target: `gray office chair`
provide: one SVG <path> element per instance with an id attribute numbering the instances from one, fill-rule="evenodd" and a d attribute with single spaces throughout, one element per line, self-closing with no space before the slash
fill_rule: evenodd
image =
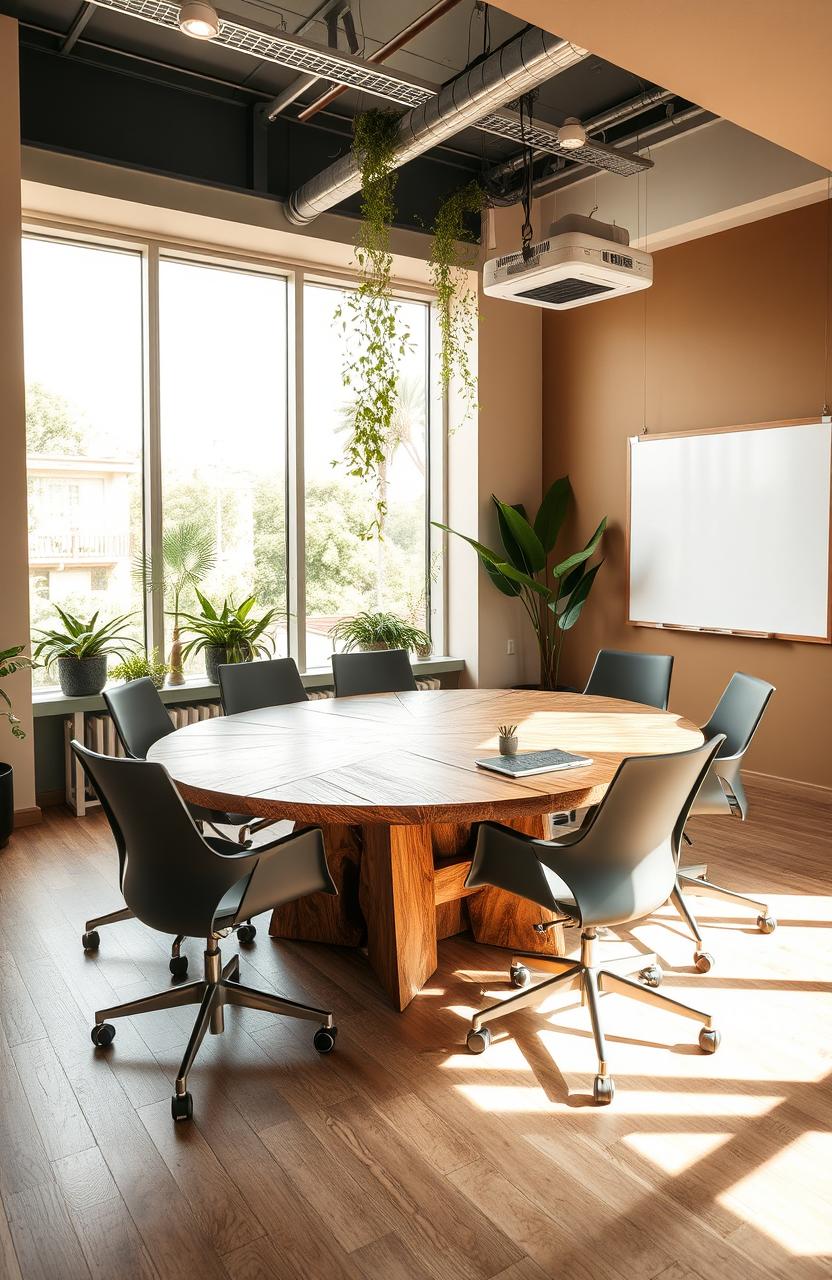
<path id="1" fill-rule="evenodd" d="M 614 1093 L 600 1018 L 599 995 L 612 991 L 704 1023 L 698 1039 L 703 1052 L 715 1052 L 720 1040 L 711 1016 L 655 991 L 663 976 L 654 956 L 636 956 L 598 966 L 594 955 L 598 927 L 617 927 L 650 914 L 667 901 L 675 882 L 682 833 L 691 805 L 724 738 L 720 734 L 694 750 L 672 754 L 627 758 L 621 763 L 604 797 L 578 830 L 552 841 L 536 839 L 497 824 L 481 823 L 466 887 L 493 885 L 557 912 L 557 918 L 581 924 L 581 959 L 518 954 L 511 961 L 510 979 L 516 987 L 527 988 L 533 968 L 556 975 L 480 1012 L 473 1018 L 466 1042 L 471 1053 L 482 1053 L 490 1043 L 489 1023 L 518 1009 L 536 1005 L 555 990 L 580 989 L 582 1002 L 588 1004 L 598 1059 L 593 1091 L 596 1103 L 611 1103 Z M 625 975 L 639 970 L 647 987 Z"/>
<path id="2" fill-rule="evenodd" d="M 218 674 L 222 706 L 226 716 L 273 706 L 289 704 L 309 700 L 296 664 L 292 658 L 268 660 L 258 660 L 247 663 L 222 664 L 218 666 Z"/>
<path id="3" fill-rule="evenodd" d="M 90 779 L 110 823 L 125 869 L 123 889 L 128 906 L 141 922 L 162 932 L 206 937 L 203 979 L 96 1012 L 91 1038 L 98 1049 L 111 1045 L 116 1032 L 109 1020 L 197 1003 L 200 1009 L 176 1078 L 171 1112 L 175 1120 L 190 1119 L 194 1109 L 187 1078 L 206 1030 L 219 1035 L 224 1029 L 224 1006 L 235 1005 L 320 1022 L 312 1043 L 321 1054 L 333 1050 L 337 1032 L 331 1012 L 295 1002 L 278 995 L 239 984 L 239 954 L 223 965 L 218 942 L 243 918 L 316 892 L 337 893 L 328 868 L 321 829 L 310 827 L 249 851 L 230 840 L 203 837 L 161 763 L 97 755 L 73 740 L 71 746 Z"/>
<path id="4" fill-rule="evenodd" d="M 588 694 L 622 699 L 667 709 L 674 660 L 671 655 L 640 653 L 607 649 L 601 649 L 597 655 L 584 692 Z"/>
<path id="5" fill-rule="evenodd" d="M 149 678 L 142 678 L 105 691 L 102 695 L 125 753 L 129 758 L 144 760 L 150 747 L 158 740 L 175 730 L 157 690 Z M 247 815 L 226 813 L 194 804 L 187 805 L 195 821 L 211 826 L 217 823 L 239 826 L 240 844 L 245 847 L 251 818 Z M 87 952 L 97 951 L 100 944 L 99 928 L 132 918 L 132 910 L 125 908 L 88 920 L 82 935 L 82 945 Z M 188 968 L 188 956 L 180 954 L 184 936 L 177 936 L 171 948 L 170 971 L 175 978 L 185 978 Z M 242 942 L 253 942 L 257 928 L 249 921 L 240 926 L 237 938 Z M 123 881 L 124 867 L 120 862 L 119 883 Z M 224 838 L 221 832 L 215 831 L 217 837 Z"/>
<path id="6" fill-rule="evenodd" d="M 403 648 L 377 651 L 336 654 L 331 655 L 336 697 L 416 690 L 416 681 L 407 652 Z"/>
<path id="7" fill-rule="evenodd" d="M 708 738 L 717 734 L 724 735 L 724 742 L 712 764 L 690 812 L 690 816 L 715 815 L 732 816 L 744 821 L 748 812 L 748 803 L 740 773 L 743 758 L 757 730 L 775 687 L 758 678 L 735 672 L 702 732 Z M 695 896 L 711 897 L 733 903 L 740 903 L 757 911 L 757 925 L 762 933 L 772 933 L 778 924 L 766 903 L 718 886 L 707 879 L 707 864 L 679 868 L 672 900 L 691 930 L 697 945 L 693 960 L 699 972 L 708 972 L 714 965 L 713 955 L 703 949 L 703 940 L 697 922 L 682 893 L 685 889 Z"/>

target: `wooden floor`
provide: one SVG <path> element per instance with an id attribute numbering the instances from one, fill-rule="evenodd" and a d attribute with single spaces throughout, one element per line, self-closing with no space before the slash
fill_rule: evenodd
<path id="1" fill-rule="evenodd" d="M 573 1004 L 520 1014 L 497 1026 L 492 1050 L 474 1058 L 463 1047 L 470 1012 L 507 991 L 505 953 L 477 947 L 464 935 L 441 944 L 439 972 L 403 1016 L 387 1008 L 360 954 L 270 941 L 263 926 L 242 959 L 242 979 L 332 1007 L 341 1030 L 335 1054 L 320 1059 L 311 1046 L 311 1026 L 248 1011 L 228 1011 L 226 1035 L 207 1038 L 191 1078 L 196 1120 L 174 1127 L 168 1106 L 172 1079 L 194 1011 L 184 1010 L 120 1022 L 112 1049 L 95 1053 L 88 1038 L 93 1009 L 168 985 L 166 940 L 132 921 L 107 928 L 97 957 L 85 957 L 78 938 L 85 915 L 116 908 L 115 856 L 101 815 L 79 820 L 52 809 L 41 826 L 18 832 L 0 859 L 0 1273 L 9 1277 L 205 1280 L 304 1277 L 308 1280 L 541 1280 L 673 1280 L 829 1276 L 832 1263 L 832 1097 L 829 1086 L 832 1018 L 830 805 L 817 793 L 750 786 L 750 823 L 704 819 L 693 824 L 695 861 L 709 860 L 714 880 L 768 896 L 781 925 L 771 937 L 757 933 L 751 913 L 700 898 L 699 911 L 717 967 L 704 978 L 691 969 L 692 946 L 669 911 L 602 945 L 604 954 L 655 948 L 668 971 L 664 989 L 716 1013 L 724 1042 L 713 1058 L 697 1051 L 696 1025 L 611 996 L 603 1002 L 617 1092 L 613 1107 L 598 1110 L 589 1103 L 595 1064 L 586 1014 Z M 199 969 L 201 947 L 188 944 L 192 975 Z"/>

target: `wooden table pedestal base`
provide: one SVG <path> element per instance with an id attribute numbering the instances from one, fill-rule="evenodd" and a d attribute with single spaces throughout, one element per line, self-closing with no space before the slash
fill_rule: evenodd
<path id="1" fill-rule="evenodd" d="M 404 1010 L 437 968 L 437 941 L 470 928 L 476 941 L 518 950 L 552 954 L 563 953 L 563 938 L 560 926 L 539 935 L 533 926 L 552 917 L 550 913 L 532 903 L 492 887 L 470 890 L 463 885 L 470 866 L 471 824 L 411 825 L 372 824 L 361 827 L 333 826 L 323 827 L 330 868 L 339 890 L 339 898 L 317 894 L 273 911 L 270 936 L 356 947 L 366 940 L 369 962 L 395 1007 Z M 516 818 L 509 825 L 528 834 L 543 837 L 550 833 L 547 817 Z"/>

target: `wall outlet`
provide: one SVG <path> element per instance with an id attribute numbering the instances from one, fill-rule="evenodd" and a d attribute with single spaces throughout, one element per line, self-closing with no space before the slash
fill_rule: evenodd
<path id="1" fill-rule="evenodd" d="M 506 651 L 507 655 L 513 655 L 516 653 L 515 640 L 512 638 L 508 638 L 506 644 Z"/>

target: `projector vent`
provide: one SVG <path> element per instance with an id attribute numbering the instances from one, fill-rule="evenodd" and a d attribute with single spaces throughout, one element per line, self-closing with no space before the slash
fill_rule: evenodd
<path id="1" fill-rule="evenodd" d="M 611 291 L 612 287 L 576 278 L 567 278 L 553 283 L 517 293 L 517 297 L 527 298 L 549 303 L 555 305 L 562 305 L 576 300 Z"/>

